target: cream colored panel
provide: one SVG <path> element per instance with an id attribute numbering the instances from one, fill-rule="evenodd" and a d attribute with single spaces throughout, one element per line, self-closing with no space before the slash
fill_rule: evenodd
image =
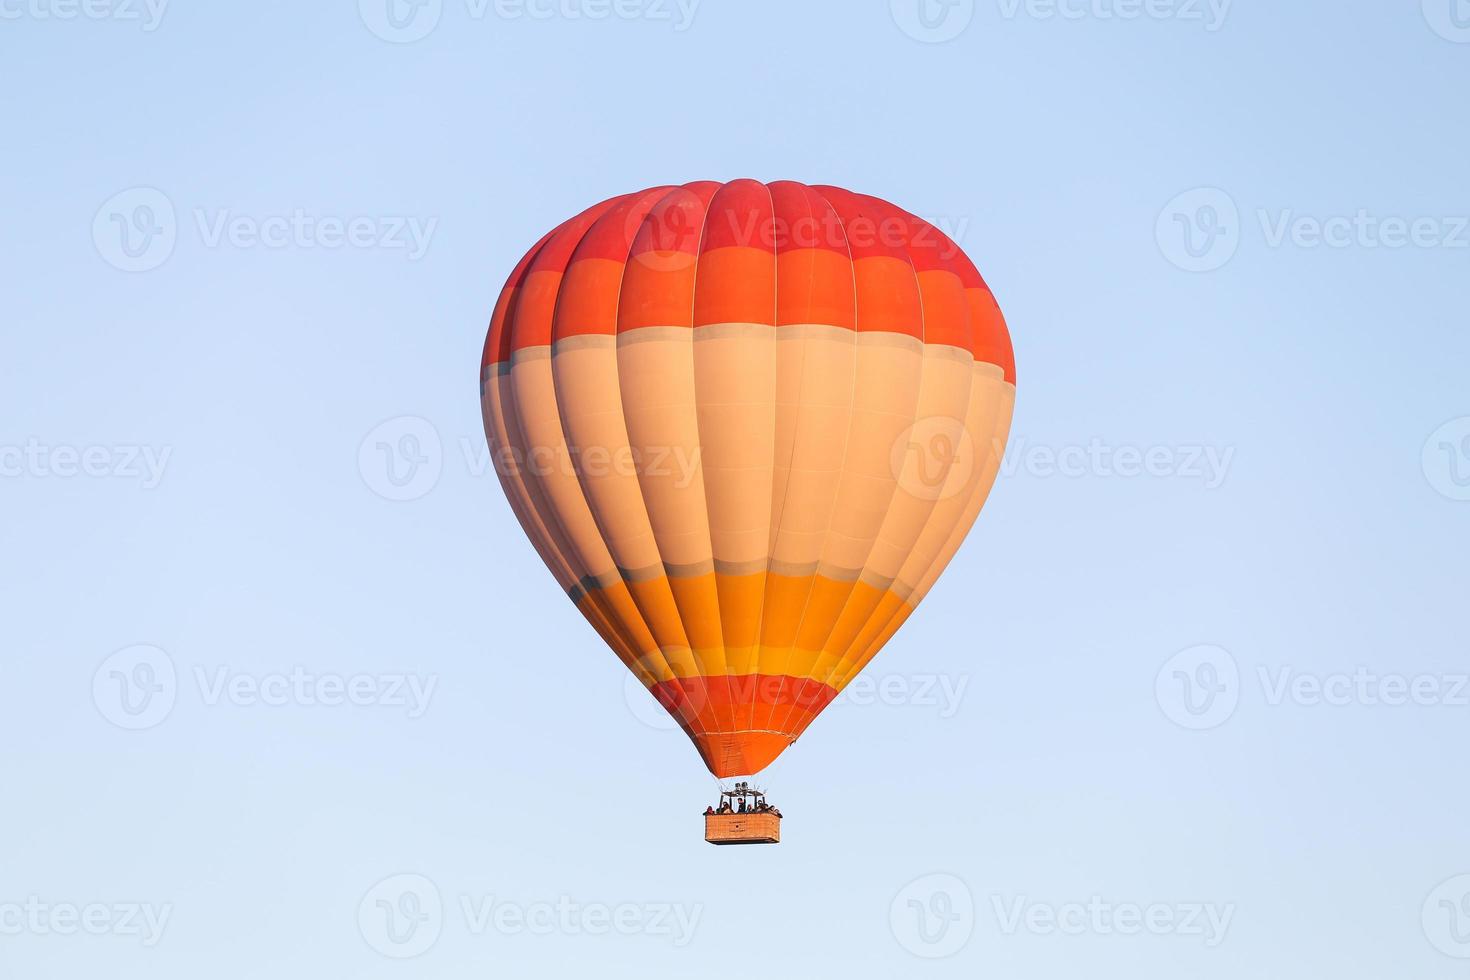
<path id="1" fill-rule="evenodd" d="M 776 346 L 774 326 L 755 324 L 715 324 L 694 329 L 694 365 L 697 399 L 697 414 L 712 547 L 715 561 L 737 564 L 768 561 L 771 524 L 771 497 L 775 436 Z"/>
<path id="2" fill-rule="evenodd" d="M 515 514 L 532 543 L 564 591 L 572 592 L 584 572 L 579 568 L 573 568 L 566 544 L 543 521 L 533 505 L 531 493 L 526 486 L 524 468 L 517 462 L 507 427 L 506 414 L 515 410 L 513 400 L 508 400 L 509 378 L 498 370 L 498 365 L 491 365 L 482 384 L 482 411 L 492 465 Z"/>
<path id="3" fill-rule="evenodd" d="M 824 567 L 833 571 L 861 569 L 866 563 L 897 486 L 890 459 L 891 449 L 913 421 L 921 380 L 923 344 L 915 338 L 889 333 L 858 333 L 856 351 L 856 376 L 846 450 L 832 515 L 831 531 L 821 559 Z"/>
<path id="4" fill-rule="evenodd" d="M 617 358 L 622 407 L 651 525 L 663 562 L 677 566 L 705 564 L 713 561 L 704 477 L 701 465 L 700 431 L 695 412 L 695 392 L 693 334 L 689 327 L 648 327 L 618 335 Z"/>
<path id="5" fill-rule="evenodd" d="M 850 330 L 819 325 L 781 326 L 777 335 L 779 425 L 776 452 L 778 472 L 772 506 L 771 553 L 773 562 L 785 565 L 813 565 L 819 560 L 827 535 L 846 449 L 856 374 L 856 333 Z"/>
<path id="6" fill-rule="evenodd" d="M 561 420 L 588 503 L 615 562 L 622 570 L 642 570 L 660 566 L 662 561 L 647 514 L 636 472 L 627 462 L 628 439 L 618 381 L 618 357 L 613 336 L 577 336 L 554 347 L 552 365 Z"/>
<path id="7" fill-rule="evenodd" d="M 973 466 L 973 447 L 966 437 L 966 416 L 969 408 L 973 361 L 971 353 L 951 346 L 926 344 L 923 350 L 923 372 L 915 420 L 889 448 L 889 466 L 899 485 L 865 568 L 865 579 L 885 585 L 897 576 L 952 478 L 958 478 L 967 466 Z"/>
<path id="8" fill-rule="evenodd" d="M 587 505 L 568 452 L 557 407 L 548 347 L 517 351 L 509 376 L 508 402 L 514 401 L 521 468 L 531 495 L 545 500 L 536 510 L 555 514 L 577 560 L 574 564 L 579 576 L 600 580 L 616 574 L 613 559 Z"/>

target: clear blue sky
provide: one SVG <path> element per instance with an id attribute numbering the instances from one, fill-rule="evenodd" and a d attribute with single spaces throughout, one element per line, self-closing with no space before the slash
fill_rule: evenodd
<path id="1" fill-rule="evenodd" d="M 0 698 L 0 974 L 29 980 L 513 976 L 1169 978 L 1463 976 L 1470 947 L 1465 594 L 1470 504 L 1470 231 L 1466 231 L 1470 12 L 1463 0 L 1384 4 L 1179 0 L 977 0 L 973 3 L 584 0 L 268 3 L 0 0 L 0 285 L 0 555 L 5 630 Z M 539 564 L 484 463 L 475 373 L 489 307 L 512 264 L 544 230 L 596 200 L 658 182 L 746 177 L 835 183 L 892 200 L 956 233 L 993 286 L 1013 329 L 1021 386 L 1008 466 L 970 540 L 926 603 L 864 677 L 763 779 L 788 817 L 779 848 L 715 849 L 699 838 L 713 783 L 687 741 L 658 720 Z"/>

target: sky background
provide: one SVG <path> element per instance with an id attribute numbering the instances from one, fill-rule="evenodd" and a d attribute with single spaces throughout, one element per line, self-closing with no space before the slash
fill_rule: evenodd
<path id="1" fill-rule="evenodd" d="M 0 975 L 19 978 L 653 976 L 1452 978 L 1470 971 L 1467 570 L 1470 521 L 1468 4 L 1086 0 L 858 2 L 588 0 L 260 3 L 0 0 L 0 291 L 0 594 L 5 624 L 0 692 Z M 990 282 L 1011 325 L 1020 376 L 1016 419 L 1003 473 L 971 537 L 927 601 L 865 674 L 761 780 L 787 815 L 779 848 L 709 848 L 700 835 L 715 781 L 556 588 L 513 519 L 483 450 L 476 377 L 488 310 L 512 265 L 544 231 L 595 201 L 655 183 L 743 177 L 834 183 L 891 200 L 955 233 Z"/>

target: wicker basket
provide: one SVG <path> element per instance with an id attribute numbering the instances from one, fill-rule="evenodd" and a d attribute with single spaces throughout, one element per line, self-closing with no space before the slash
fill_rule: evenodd
<path id="1" fill-rule="evenodd" d="M 727 813 L 705 814 L 705 838 L 707 842 L 718 845 L 743 844 L 780 843 L 780 817 L 773 812 Z"/>

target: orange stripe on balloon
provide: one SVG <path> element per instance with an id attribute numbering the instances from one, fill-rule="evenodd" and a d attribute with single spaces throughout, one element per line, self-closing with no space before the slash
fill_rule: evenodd
<path id="1" fill-rule="evenodd" d="M 855 329 L 855 303 L 853 266 L 847 256 L 825 248 L 803 248 L 777 253 L 777 294 L 776 321 L 778 325 L 818 324 Z"/>
<path id="2" fill-rule="evenodd" d="M 1000 366 L 1004 373 L 1004 379 L 1011 384 L 1016 384 L 1016 367 L 1011 339 L 1003 316 L 992 293 L 987 288 L 967 289 L 971 312 L 971 321 L 975 336 L 974 347 L 976 360 Z"/>
<path id="3" fill-rule="evenodd" d="M 924 338 L 925 344 L 939 344 L 952 346 L 968 353 L 972 352 L 971 317 L 968 298 L 958 276 L 944 268 L 918 272 L 923 309 Z"/>
<path id="4" fill-rule="evenodd" d="M 698 263 L 698 281 L 693 314 L 693 326 L 727 323 L 775 324 L 776 269 L 773 214 L 770 194 L 763 184 L 746 180 L 724 185 L 710 201 Z"/>
<path id="5" fill-rule="evenodd" d="M 694 302 L 698 253 L 707 207 L 717 185 L 707 183 L 676 188 L 657 203 L 644 219 L 636 234 L 623 276 L 617 319 L 618 333 L 650 326 L 689 326 Z"/>

